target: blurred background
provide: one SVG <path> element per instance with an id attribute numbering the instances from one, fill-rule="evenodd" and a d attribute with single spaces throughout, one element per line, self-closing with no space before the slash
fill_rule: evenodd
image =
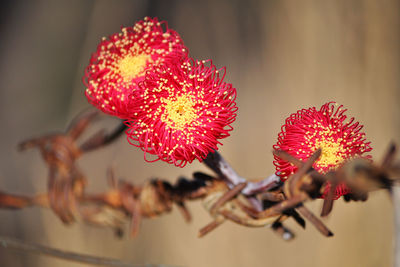
<path id="1" fill-rule="evenodd" d="M 223 141 L 220 151 L 241 175 L 251 179 L 263 178 L 274 172 L 271 150 L 284 119 L 301 108 L 316 107 L 334 99 L 349 109 L 348 113 L 365 125 L 364 130 L 373 147 L 372 156 L 379 160 L 390 141 L 400 142 L 400 0 L 281 1 L 178 1 L 92 1 L 8 0 L 0 3 L 0 189 L 9 192 L 29 194 L 46 191 L 47 170 L 37 150 L 17 153 L 16 144 L 26 138 L 64 129 L 72 117 L 89 106 L 84 95 L 84 87 L 81 81 L 84 70 L 101 37 L 117 32 L 122 25 L 130 26 L 145 16 L 156 16 L 165 21 L 181 35 L 193 58 L 212 59 L 218 67 L 227 66 L 227 80 L 237 88 L 239 112 L 231 137 Z M 178 211 L 152 220 L 143 220 L 139 236 L 135 239 L 117 239 L 111 230 L 78 224 L 67 227 L 50 211 L 37 208 L 15 211 L 0 210 L 0 234 L 71 251 L 121 259 L 135 263 L 159 263 L 182 266 L 364 266 L 392 266 L 392 202 L 384 191 L 371 194 L 368 202 L 347 204 L 338 199 L 331 216 L 324 221 L 336 235 L 332 238 L 324 238 L 309 224 L 305 232 L 291 221 L 286 222 L 297 234 L 296 240 L 287 243 L 267 228 L 249 229 L 228 222 L 200 240 L 196 232 L 211 219 L 198 202 L 188 203 L 194 218 L 192 224 L 186 224 Z M 112 145 L 96 152 L 85 155 L 78 163 L 88 176 L 90 191 L 97 192 L 106 189 L 106 168 L 114 164 L 118 176 L 139 184 L 152 176 L 174 181 L 179 175 L 188 176 L 195 170 L 209 171 L 198 162 L 181 169 L 163 162 L 145 163 L 142 152 L 129 145 L 123 137 Z M 0 248 L 0 265 L 7 267 L 32 266 L 85 266 L 80 264 Z M 104 126 L 113 127 L 116 121 L 111 118 L 94 126 L 94 131 Z M 317 213 L 323 203 L 316 201 L 306 205 Z"/>

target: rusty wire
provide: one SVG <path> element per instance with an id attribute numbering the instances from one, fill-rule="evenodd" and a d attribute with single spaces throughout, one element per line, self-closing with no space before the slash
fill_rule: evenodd
<path id="1" fill-rule="evenodd" d="M 321 216 L 326 216 L 333 210 L 335 185 L 345 183 L 352 192 L 344 197 L 348 201 L 366 201 L 369 192 L 380 189 L 390 190 L 400 177 L 400 163 L 394 161 L 396 148 L 393 143 L 379 165 L 363 159 L 352 159 L 335 170 L 323 175 L 312 168 L 313 164 L 320 156 L 322 150 L 317 150 L 308 160 L 303 162 L 283 151 L 273 151 L 275 155 L 297 166 L 298 170 L 283 183 L 276 175 L 257 181 L 249 181 L 237 174 L 218 152 L 211 153 L 203 162 L 216 174 L 213 176 L 198 172 L 194 173 L 191 179 L 181 178 L 174 184 L 164 180 L 156 179 L 149 180 L 140 186 L 114 178 L 114 171 L 110 168 L 107 176 L 110 187 L 104 192 L 93 194 L 86 193 L 87 179 L 76 163 L 82 154 L 111 143 L 126 129 L 122 123 L 111 133 L 100 131 L 78 145 L 78 139 L 93 120 L 99 116 L 98 111 L 89 111 L 75 118 L 66 132 L 48 135 L 24 141 L 18 146 L 20 150 L 37 147 L 49 169 L 47 192 L 33 196 L 13 195 L 0 190 L 0 208 L 20 209 L 32 206 L 39 206 L 51 209 L 64 224 L 70 224 L 78 221 L 113 228 L 118 235 L 122 235 L 125 222 L 130 222 L 130 235 L 134 237 L 138 234 L 141 219 L 159 216 L 170 212 L 174 205 L 180 210 L 185 220 L 189 222 L 192 218 L 185 202 L 196 200 L 202 200 L 204 207 L 211 215 L 212 221 L 201 229 L 198 235 L 203 236 L 213 230 L 226 221 L 231 221 L 246 227 L 258 227 L 269 226 L 286 240 L 292 240 L 295 234 L 282 223 L 290 217 L 305 228 L 305 219 L 311 223 L 325 236 L 332 236 L 333 234 L 322 221 L 305 206 L 305 202 L 319 198 L 327 186 L 331 187 L 324 201 Z"/>

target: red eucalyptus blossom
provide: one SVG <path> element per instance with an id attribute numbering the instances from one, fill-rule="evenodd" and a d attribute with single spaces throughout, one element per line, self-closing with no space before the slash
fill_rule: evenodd
<path id="1" fill-rule="evenodd" d="M 108 38 L 103 38 L 98 47 L 96 52 L 92 54 L 89 66 L 85 70 L 84 83 L 87 87 L 86 92 L 86 96 L 91 104 L 108 114 L 122 118 L 127 118 L 128 114 L 127 109 L 128 95 L 138 87 L 138 83 L 144 79 L 145 72 L 154 66 L 165 62 L 179 60 L 183 57 L 187 57 L 187 50 L 178 34 L 174 31 L 169 29 L 166 22 L 159 22 L 157 18 L 150 18 L 146 17 L 143 21 L 139 21 L 132 27 L 128 27 L 122 28 L 122 32 L 113 34 Z"/>
<path id="2" fill-rule="evenodd" d="M 286 120 L 278 136 L 278 142 L 272 148 L 286 151 L 292 155 L 302 160 L 306 160 L 314 152 L 320 147 L 322 151 L 321 157 L 317 160 L 313 167 L 321 173 L 327 173 L 328 171 L 336 168 L 345 161 L 354 157 L 359 157 L 372 150 L 370 142 L 366 142 L 365 133 L 359 131 L 364 127 L 352 118 L 348 121 L 346 121 L 347 116 L 343 114 L 348 110 L 344 109 L 342 105 L 338 106 L 335 102 L 330 102 L 325 104 L 318 110 L 314 107 L 297 111 L 297 113 L 291 114 Z M 295 166 L 275 156 L 274 164 L 276 167 L 276 174 L 280 176 L 282 180 L 286 179 L 298 169 Z M 336 187 L 336 198 L 349 192 L 348 188 L 343 184 Z M 370 154 L 365 156 L 365 158 L 371 158 Z M 329 187 L 329 184 L 325 191 L 325 195 Z"/>
<path id="3" fill-rule="evenodd" d="M 217 149 L 217 145 L 221 144 L 218 140 L 229 136 L 228 132 L 233 129 L 230 124 L 235 120 L 237 108 L 235 103 L 236 95 L 236 90 L 231 84 L 224 82 L 225 68 L 218 71 L 211 61 L 195 61 L 191 59 L 187 59 L 178 64 L 167 64 L 156 67 L 147 72 L 145 81 L 139 84 L 140 89 L 131 93 L 134 100 L 130 106 L 131 120 L 126 122 L 129 127 L 127 134 L 129 143 L 140 148 L 145 152 L 145 161 L 155 161 L 160 159 L 177 166 L 182 167 L 196 159 L 202 161 L 208 153 Z M 146 159 L 147 154 L 157 155 L 155 160 Z"/>

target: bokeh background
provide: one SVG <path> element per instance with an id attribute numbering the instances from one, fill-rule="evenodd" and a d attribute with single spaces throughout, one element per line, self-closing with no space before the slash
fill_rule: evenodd
<path id="1" fill-rule="evenodd" d="M 321 105 L 333 99 L 349 108 L 348 115 L 354 116 L 365 125 L 364 129 L 374 148 L 372 155 L 378 160 L 392 139 L 400 144 L 400 2 L 392 0 L 282 1 L 177 1 L 88 1 L 12 0 L 0 2 L 0 190 L 18 193 L 44 192 L 46 185 L 47 171 L 38 151 L 16 152 L 16 144 L 23 139 L 44 133 L 63 130 L 72 117 L 89 106 L 84 96 L 83 72 L 100 39 L 119 30 L 121 25 L 129 26 L 146 16 L 158 16 L 180 33 L 193 58 L 213 60 L 218 67 L 227 66 L 227 80 L 237 88 L 239 112 L 231 137 L 223 141 L 221 152 L 242 176 L 253 179 L 266 177 L 274 172 L 271 150 L 284 119 L 298 109 Z M 372 193 L 368 202 L 346 204 L 341 200 L 337 201 L 332 215 L 324 221 L 336 235 L 332 238 L 324 238 L 309 224 L 305 232 L 291 221 L 286 222 L 298 235 L 294 242 L 286 242 L 266 228 L 250 229 L 227 223 L 202 239 L 197 238 L 197 230 L 211 220 L 198 202 L 188 204 L 195 220 L 187 225 L 177 210 L 159 218 L 143 221 L 139 236 L 135 239 L 116 239 L 112 231 L 79 224 L 66 227 L 50 211 L 34 208 L 18 211 L 0 210 L 0 234 L 72 251 L 122 259 L 135 263 L 159 263 L 183 266 L 350 266 L 392 266 L 393 215 L 390 199 L 384 192 Z M 112 145 L 83 157 L 79 163 L 88 176 L 90 191 L 100 191 L 106 188 L 105 174 L 108 166 L 114 165 L 119 176 L 138 184 L 150 177 L 159 177 L 174 181 L 179 175 L 190 176 L 194 170 L 208 171 L 198 161 L 182 169 L 161 162 L 145 164 L 142 152 L 128 145 L 124 137 Z M 56 259 L 7 250 L 0 248 L 0 265 L 7 267 L 31 266 L 85 266 Z M 116 121 L 110 118 L 94 126 L 95 130 L 103 126 L 113 127 Z M 317 213 L 321 207 L 321 201 L 306 204 Z"/>

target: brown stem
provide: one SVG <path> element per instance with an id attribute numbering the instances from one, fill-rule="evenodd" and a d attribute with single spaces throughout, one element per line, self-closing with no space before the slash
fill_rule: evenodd
<path id="1" fill-rule="evenodd" d="M 216 151 L 212 152 L 214 153 L 209 153 L 207 157 L 204 161 L 205 164 L 215 172 L 222 177 L 231 183 L 231 184 L 236 185 L 240 183 L 245 182 L 244 178 L 239 176 L 225 159 Z"/>

